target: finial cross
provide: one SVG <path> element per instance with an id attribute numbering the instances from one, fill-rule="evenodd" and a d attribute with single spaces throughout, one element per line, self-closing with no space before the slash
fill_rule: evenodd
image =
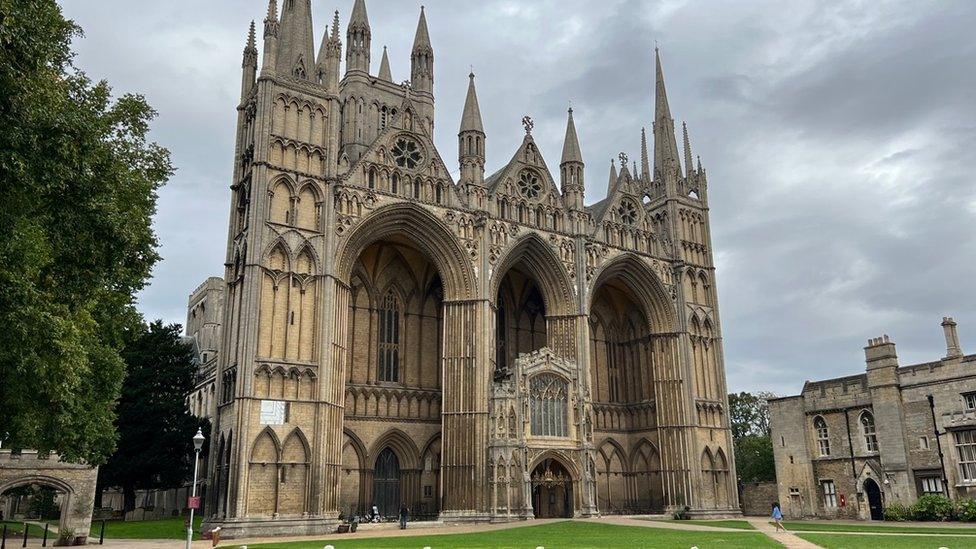
<path id="1" fill-rule="evenodd" d="M 530 134 L 534 126 L 534 122 L 530 116 L 527 115 L 522 118 L 522 124 L 524 127 L 527 135 Z"/>
<path id="2" fill-rule="evenodd" d="M 624 152 L 620 152 L 618 156 L 620 163 L 622 167 L 626 167 L 628 161 L 628 157 L 626 153 Z"/>

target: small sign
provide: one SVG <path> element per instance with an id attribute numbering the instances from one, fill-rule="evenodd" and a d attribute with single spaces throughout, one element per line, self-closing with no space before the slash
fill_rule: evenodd
<path id="1" fill-rule="evenodd" d="M 846 498 L 844 494 L 840 494 L 839 497 L 839 503 L 840 507 L 846 507 Z"/>
<path id="2" fill-rule="evenodd" d="M 260 423 L 263 425 L 282 425 L 285 421 L 285 408 L 286 404 L 284 401 L 272 400 L 262 400 L 260 411 Z"/>
<path id="3" fill-rule="evenodd" d="M 188 499 L 188 508 L 196 510 L 200 508 L 200 503 L 201 499 L 200 496 L 190 496 Z"/>

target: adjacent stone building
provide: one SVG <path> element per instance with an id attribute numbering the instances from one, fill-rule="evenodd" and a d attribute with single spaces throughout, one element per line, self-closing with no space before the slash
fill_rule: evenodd
<path id="1" fill-rule="evenodd" d="M 195 388 L 188 398 L 188 408 L 196 417 L 212 419 L 215 415 L 216 403 L 216 385 L 215 380 L 218 354 L 221 338 L 221 326 L 223 311 L 223 299 L 224 281 L 219 277 L 209 277 L 189 295 L 187 310 L 186 337 L 193 346 L 198 367 L 195 379 Z"/>
<path id="2" fill-rule="evenodd" d="M 245 48 L 231 199 L 209 483 L 208 525 L 221 525 L 224 535 L 325 532 L 333 528 L 340 514 L 360 514 L 375 506 L 388 516 L 404 501 L 416 516 L 468 521 L 647 512 L 688 506 L 695 515 L 738 514 L 710 230 L 706 172 L 693 162 L 687 130 L 678 149 L 659 56 L 656 60 L 656 95 L 651 152 L 642 131 L 637 162 L 610 163 L 608 197 L 585 206 L 584 161 L 571 109 L 568 114 L 563 151 L 554 175 L 534 140 L 532 119 L 524 117 L 524 138 L 507 163 L 486 177 L 486 139 L 473 76 L 450 77 L 447 85 L 468 90 L 457 136 L 458 180 L 435 147 L 434 50 L 422 8 L 410 54 L 410 81 L 396 83 L 385 48 L 378 72 L 372 62 L 372 32 L 364 0 L 355 0 L 343 42 L 338 11 L 315 56 L 309 0 L 270 1 L 264 26 L 261 64 L 253 23 Z"/>
<path id="3" fill-rule="evenodd" d="M 949 317 L 942 321 L 947 347 L 946 356 L 937 361 L 900 367 L 894 343 L 887 335 L 869 340 L 865 351 L 867 372 L 863 374 L 806 383 L 800 395 L 770 400 L 770 416 L 779 498 L 787 517 L 816 516 L 826 518 L 881 519 L 884 507 L 893 503 L 909 505 L 924 493 L 944 494 L 954 499 L 976 497 L 976 355 L 964 355 L 960 346 L 955 322 Z"/>

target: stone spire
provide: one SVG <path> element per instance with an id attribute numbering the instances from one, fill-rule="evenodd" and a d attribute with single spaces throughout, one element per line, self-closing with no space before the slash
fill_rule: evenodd
<path id="1" fill-rule="evenodd" d="M 256 35 L 255 22 L 252 20 L 250 24 L 246 45 L 243 51 L 242 72 L 242 80 L 241 97 L 242 99 L 247 96 L 254 84 L 257 72 L 257 63 L 258 51 L 256 45 Z"/>
<path id="2" fill-rule="evenodd" d="M 341 55 L 341 42 L 339 32 L 339 13 L 337 9 L 334 13 L 334 17 L 331 29 L 331 36 L 328 29 L 324 32 L 318 55 L 316 66 L 318 83 L 331 90 L 335 90 L 338 86 L 340 61 Z"/>
<path id="3" fill-rule="evenodd" d="M 268 11 L 264 23 L 264 49 L 262 65 L 262 72 L 275 70 L 278 45 L 278 40 L 280 27 L 278 19 L 277 6 L 277 0 L 269 0 Z"/>
<path id="4" fill-rule="evenodd" d="M 682 123 L 683 133 L 684 159 L 685 169 L 685 177 L 690 178 L 693 176 L 694 168 L 689 136 L 688 130 L 685 122 Z"/>
<path id="5" fill-rule="evenodd" d="M 608 196 L 609 196 L 618 178 L 617 170 L 613 159 L 611 159 L 611 163 L 610 170 L 608 186 Z"/>
<path id="6" fill-rule="evenodd" d="M 460 182 L 465 190 L 468 198 L 469 206 L 475 209 L 483 210 L 487 208 L 487 192 L 484 186 L 485 147 L 485 135 L 475 85 L 475 75 L 471 73 L 458 136 L 459 140 L 459 161 L 461 173 Z"/>
<path id="7" fill-rule="evenodd" d="M 656 75 L 656 87 L 654 133 L 654 179 L 663 178 L 665 185 L 669 184 L 668 178 L 680 176 L 680 168 L 674 131 L 674 122 L 669 108 L 659 50 L 655 47 Z"/>
<path id="8" fill-rule="evenodd" d="M 387 52 L 387 47 L 383 46 L 383 52 L 379 74 L 379 78 L 386 81 L 391 82 L 393 81 L 390 66 L 390 64 Z"/>
<path id="9" fill-rule="evenodd" d="M 310 0 L 286 0 L 283 5 L 280 24 L 280 33 L 276 63 L 276 72 L 280 75 L 287 75 L 303 79 L 307 79 L 314 74 L 314 38 Z"/>
<path id="10" fill-rule="evenodd" d="M 411 82 L 413 90 L 420 92 L 433 93 L 433 50 L 430 42 L 424 8 L 422 5 L 421 10 L 411 54 Z"/>
<path id="11" fill-rule="evenodd" d="M 573 115 L 573 109 L 569 107 L 568 112 L 567 124 L 560 166 L 561 184 L 561 190 L 565 204 L 571 210 L 582 211 L 583 207 L 585 187 L 584 182 L 584 165 Z"/>
<path id="12" fill-rule="evenodd" d="M 647 146 L 646 131 L 644 127 L 642 127 L 641 132 L 641 172 L 640 170 L 641 178 L 645 185 L 649 184 L 651 179 L 650 174 L 650 169 Z"/>
<path id="13" fill-rule="evenodd" d="M 353 9 L 347 29 L 346 74 L 357 70 L 369 74 L 370 58 L 370 45 L 371 33 L 364 0 L 355 0 Z"/>

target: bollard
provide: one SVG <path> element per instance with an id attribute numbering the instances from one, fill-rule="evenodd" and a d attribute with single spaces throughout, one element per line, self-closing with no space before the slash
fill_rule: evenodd
<path id="1" fill-rule="evenodd" d="M 28 525 L 25 521 L 24 525 L 23 540 L 22 547 L 26 547 L 27 545 L 28 529 Z"/>
<path id="2" fill-rule="evenodd" d="M 7 526 L 5 523 L 4 523 L 2 526 L 2 538 L 0 538 L 0 549 L 6 549 Z"/>
<path id="3" fill-rule="evenodd" d="M 49 523 L 45 523 L 45 527 L 43 536 L 42 547 L 46 547 L 47 543 L 49 527 Z"/>
<path id="4" fill-rule="evenodd" d="M 106 521 L 104 518 L 101 522 L 100 534 L 99 539 L 99 544 L 102 545 L 104 544 L 104 537 L 106 525 Z"/>

